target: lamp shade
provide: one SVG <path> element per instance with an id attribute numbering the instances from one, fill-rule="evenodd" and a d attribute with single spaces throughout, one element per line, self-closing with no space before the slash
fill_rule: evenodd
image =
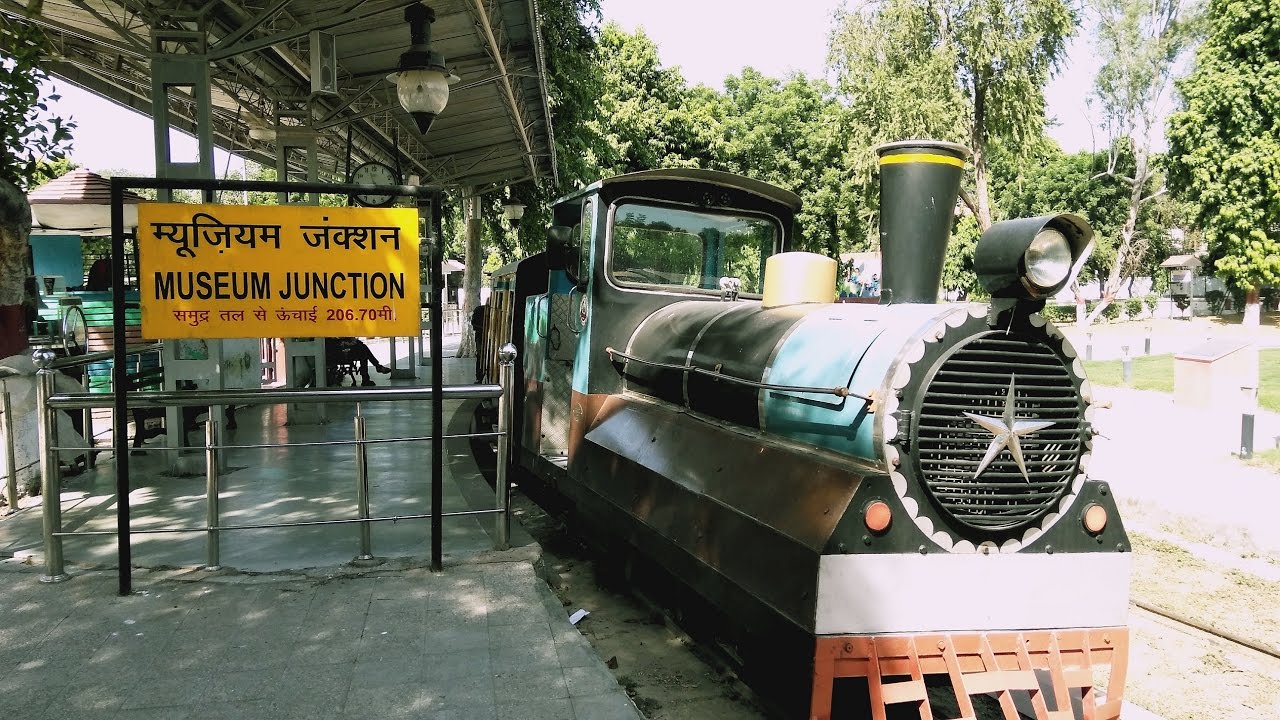
<path id="1" fill-rule="evenodd" d="M 425 134 L 437 116 L 447 104 L 449 92 L 449 79 L 446 73 L 436 69 L 422 68 L 401 70 L 396 77 L 397 94 L 400 104 L 413 118 L 420 132 Z"/>
<path id="2" fill-rule="evenodd" d="M 403 108 L 410 113 L 421 112 L 433 114 L 439 114 L 447 104 L 449 93 L 448 75 L 438 70 L 425 68 L 401 70 L 396 80 L 398 100 Z"/>
<path id="3" fill-rule="evenodd" d="M 504 218 L 509 221 L 519 221 L 523 217 L 525 210 L 525 206 L 512 200 L 508 200 L 506 204 L 504 204 L 503 209 Z"/>

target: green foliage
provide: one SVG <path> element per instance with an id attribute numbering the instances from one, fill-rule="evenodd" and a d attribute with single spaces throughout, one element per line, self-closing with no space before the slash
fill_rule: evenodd
<path id="1" fill-rule="evenodd" d="M 1051 304 L 1047 304 L 1041 311 L 1041 315 L 1046 318 L 1049 322 L 1060 325 L 1074 322 L 1076 318 L 1076 310 L 1074 304 L 1067 305 Z"/>
<path id="2" fill-rule="evenodd" d="M 1089 0 L 1089 4 L 1099 15 L 1095 45 L 1103 62 L 1095 79 L 1094 95 L 1098 100 L 1106 128 L 1113 139 L 1138 135 L 1145 142 L 1158 105 L 1168 89 L 1173 69 L 1183 53 L 1198 39 L 1202 7 L 1201 3 L 1182 0 Z"/>
<path id="3" fill-rule="evenodd" d="M 1228 296 L 1224 291 L 1216 289 L 1206 292 L 1205 298 L 1209 305 L 1211 314 L 1220 315 L 1224 307 L 1225 302 Z"/>
<path id="4" fill-rule="evenodd" d="M 1130 142 L 1123 138 L 1112 151 L 1095 153 L 1084 151 L 1068 155 L 1055 150 L 1029 162 L 1010 168 L 1018 173 L 1002 183 L 998 197 L 1000 208 L 1006 217 L 1023 217 L 1055 212 L 1071 212 L 1088 220 L 1095 232 L 1095 248 L 1080 276 L 1081 282 L 1105 280 L 1114 264 L 1129 210 L 1132 189 L 1122 177 L 1134 173 L 1135 161 Z M 1129 256 L 1121 277 L 1150 276 L 1157 282 L 1167 282 L 1159 265 L 1172 251 L 1169 237 L 1171 228 L 1184 228 L 1191 222 L 1186 204 L 1165 194 L 1141 204 Z M 1157 174 L 1161 172 L 1163 157 L 1157 156 L 1152 160 Z M 1106 172 L 1109 164 L 1115 172 Z"/>
<path id="5" fill-rule="evenodd" d="M 1280 3 L 1212 0 L 1208 12 L 1209 35 L 1197 51 L 1194 71 L 1177 84 L 1183 99 L 1182 109 L 1169 119 L 1169 181 L 1172 188 L 1195 206 L 1218 274 L 1233 285 L 1247 288 L 1280 283 L 1280 53 Z"/>
<path id="6" fill-rule="evenodd" d="M 976 137 L 985 144 L 992 188 L 1004 188 L 1027 167 L 1058 151 L 1043 135 L 1043 87 L 1075 19 L 1062 0 L 1021 0 L 1010 6 L 993 0 L 977 3 L 888 0 L 866 10 L 839 13 L 829 48 L 838 86 L 800 75 L 775 80 L 749 68 L 726 79 L 723 93 L 704 86 L 689 87 L 678 68 L 663 67 L 656 45 L 641 31 L 626 33 L 616 26 L 592 27 L 599 5 L 593 0 L 556 0 L 544 6 L 543 27 L 562 185 L 585 183 L 611 174 L 664 167 L 702 167 L 739 173 L 790 189 L 803 199 L 795 225 L 796 248 L 832 255 L 878 247 L 875 144 L 907 137 L 935 137 L 969 143 Z M 530 186 L 515 191 L 527 198 L 526 217 L 516 233 L 505 228 L 497 213 L 500 190 L 487 203 L 485 242 L 502 260 L 541 248 L 544 238 L 547 189 Z M 971 218 L 958 224 L 946 261 L 944 284 L 949 288 L 978 292 L 971 262 L 979 226 Z M 974 129 L 979 114 L 990 128 Z"/>
<path id="7" fill-rule="evenodd" d="M 1132 388 L 1170 393 L 1174 391 L 1174 364 L 1172 355 L 1138 355 L 1131 358 Z M 1084 361 L 1086 375 L 1092 384 L 1104 386 L 1121 386 L 1123 382 L 1123 365 L 1121 360 L 1107 360 L 1105 361 Z"/>
<path id="8" fill-rule="evenodd" d="M 977 242 L 981 235 L 976 218 L 972 215 L 967 214 L 956 221 L 944 260 L 942 278 L 942 287 L 948 290 L 964 290 L 969 296 L 985 294 L 973 269 L 973 260 Z"/>
<path id="9" fill-rule="evenodd" d="M 599 130 L 597 98 L 601 95 L 603 68 L 598 57 L 593 29 L 599 17 L 599 0 L 541 0 L 538 6 L 541 14 L 541 28 L 544 42 L 548 98 L 555 132 L 556 154 L 560 186 L 546 188 L 546 200 L 599 177 L 592 158 L 598 155 L 602 140 Z"/>
<path id="10" fill-rule="evenodd" d="M 952 26 L 960 80 L 972 108 L 971 123 L 974 145 L 984 145 L 988 137 L 1002 139 L 1015 147 L 1038 140 L 1044 127 L 1045 111 L 1044 87 L 1064 56 L 1066 41 L 1074 32 L 1076 19 L 1072 4 L 1060 0 L 952 0 L 942 3 L 939 12 Z"/>
<path id="11" fill-rule="evenodd" d="M 1095 232 L 1095 249 L 1080 275 L 1081 282 L 1088 282 L 1105 277 L 1114 260 L 1116 242 L 1125 219 L 1129 189 L 1115 177 L 1100 174 L 1106 166 L 1107 154 L 1084 151 L 1070 155 L 1056 154 L 1040 162 L 1024 166 L 1018 176 L 1009 183 L 1000 197 L 1000 209 L 1008 217 L 1027 217 L 1053 212 L 1070 212 L 1083 217 L 1090 222 Z"/>
<path id="12" fill-rule="evenodd" d="M 829 62 L 837 77 L 837 86 L 858 125 L 870 132 L 867 144 L 912 137 L 931 137 L 959 140 L 967 137 L 966 99 L 957 76 L 958 50 L 953 43 L 940 41 L 946 33 L 931 6 L 914 0 L 891 0 L 877 5 L 873 9 L 841 7 L 837 13 L 829 47 Z M 872 163 L 870 155 L 863 162 Z"/>
<path id="13" fill-rule="evenodd" d="M 30 182 L 30 189 L 37 188 L 52 180 L 56 179 L 78 168 L 78 165 L 64 157 L 52 161 L 43 159 L 38 162 Z"/>
<path id="14" fill-rule="evenodd" d="M 0 149 L 0 181 L 8 181 L 23 191 L 32 188 L 40 178 L 41 162 L 62 160 L 69 149 L 74 122 L 48 115 L 48 103 L 60 98 L 55 93 L 41 98 L 40 86 L 48 77 L 39 64 L 46 49 L 46 37 L 35 25 L 6 14 L 0 14 L 0 130 L 3 134 L 3 145 Z"/>
<path id="15" fill-rule="evenodd" d="M 726 77 L 724 94 L 716 95 L 702 87 L 696 97 L 701 113 L 710 117 L 707 127 L 718 127 L 720 134 L 710 166 L 768 181 L 799 194 L 803 204 L 796 220 L 796 248 L 835 256 L 855 246 L 866 233 L 864 208 L 868 197 L 866 187 L 844 181 L 849 172 L 849 114 L 824 81 L 807 79 L 802 73 L 780 80 L 769 78 L 747 67 L 740 76 Z"/>
<path id="16" fill-rule="evenodd" d="M 225 191 L 221 193 L 218 202 L 234 204 L 263 205 L 280 205 L 279 193 L 273 192 L 252 191 L 244 192 Z M 237 171 L 230 173 L 228 179 L 236 180 L 243 179 L 251 181 L 271 182 L 276 181 L 278 177 L 276 169 L 250 162 L 246 166 L 246 172 L 244 177 Z M 321 193 L 318 199 L 320 207 L 344 207 L 353 203 L 345 194 Z M 305 202 L 307 195 L 303 193 L 289 193 L 288 204 Z M 175 201 L 191 202 L 195 200 L 179 200 L 180 192 L 182 197 L 199 196 L 191 191 L 175 191 Z"/>
<path id="17" fill-rule="evenodd" d="M 838 86 L 869 144 L 912 137 L 931 137 L 965 141 L 972 149 L 977 192 L 976 207 L 983 228 L 991 221 L 988 182 L 987 154 L 992 145 L 1001 144 L 1010 152 L 1022 157 L 1041 145 L 1045 120 L 1044 87 L 1064 52 L 1066 39 L 1074 31 L 1075 17 L 1070 5 L 1062 0 L 978 0 L 887 0 L 874 5 L 838 12 L 828 58 L 838 77 Z"/>
<path id="18" fill-rule="evenodd" d="M 598 99 L 598 118 L 590 122 L 604 142 L 596 148 L 592 160 L 604 176 L 662 167 L 699 167 L 712 131 L 694 122 L 685 105 L 690 92 L 679 69 L 661 67 L 656 45 L 640 30 L 630 35 L 611 22 L 601 32 L 598 48 L 600 66 L 603 73 L 601 94 Z"/>

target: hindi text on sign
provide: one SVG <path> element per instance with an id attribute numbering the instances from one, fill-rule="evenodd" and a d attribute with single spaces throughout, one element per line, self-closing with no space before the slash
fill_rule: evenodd
<path id="1" fill-rule="evenodd" d="M 300 206 L 246 206 L 149 203 L 138 211 L 139 281 L 144 335 L 151 338 L 277 337 L 412 335 L 420 331 L 419 219 L 415 209 L 370 209 Z"/>

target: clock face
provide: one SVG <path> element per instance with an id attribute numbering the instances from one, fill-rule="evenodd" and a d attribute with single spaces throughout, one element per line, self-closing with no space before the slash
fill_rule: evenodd
<path id="1" fill-rule="evenodd" d="M 377 162 L 367 162 L 357 167 L 352 175 L 352 183 L 357 184 L 386 185 L 399 185 L 400 181 L 393 169 L 384 164 Z M 383 207 L 391 204 L 394 200 L 395 195 L 385 194 L 356 194 L 355 199 L 359 204 L 369 207 Z"/>

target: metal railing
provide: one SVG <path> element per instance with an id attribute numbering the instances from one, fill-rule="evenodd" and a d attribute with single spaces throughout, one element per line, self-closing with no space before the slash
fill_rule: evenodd
<path id="1" fill-rule="evenodd" d="M 11 408 L 11 398 L 6 384 L 0 391 L 0 441 L 4 444 L 6 463 L 6 492 L 7 508 L 4 515 L 14 514 L 18 509 L 18 494 L 17 481 L 18 469 L 15 455 L 14 426 Z"/>
<path id="2" fill-rule="evenodd" d="M 495 514 L 494 548 L 508 549 L 510 533 L 509 457 L 515 347 L 509 344 L 503 348 L 501 382 L 497 385 L 455 385 L 440 387 L 439 400 L 499 399 L 499 416 L 497 432 L 368 439 L 360 402 L 437 400 L 433 387 L 394 387 L 335 389 L 294 388 L 262 390 L 215 390 L 196 392 L 128 392 L 127 408 L 208 407 L 209 419 L 205 424 L 206 514 L 204 526 L 131 529 L 129 525 L 128 479 L 117 477 L 118 491 L 116 531 L 63 531 L 61 513 L 61 481 L 58 452 L 77 448 L 59 448 L 56 420 L 57 411 L 117 407 L 117 399 L 110 395 L 83 393 L 54 393 L 54 353 L 45 349 L 34 354 L 37 371 L 37 420 L 40 441 L 44 526 L 45 570 L 41 582 L 59 582 L 69 578 L 64 566 L 62 539 L 69 536 L 118 535 L 121 552 L 121 594 L 126 594 L 128 586 L 130 536 L 134 534 L 204 533 L 206 538 L 206 569 L 220 568 L 220 533 L 225 531 L 347 524 L 359 524 L 357 561 L 373 559 L 371 523 L 429 518 L 433 524 L 433 565 L 437 551 L 434 535 L 444 517 Z M 220 522 L 219 452 L 223 450 L 280 447 L 327 446 L 345 444 L 355 446 L 357 518 L 249 524 L 225 525 Z M 498 450 L 494 508 L 443 513 L 439 480 L 433 476 L 431 513 L 374 517 L 370 515 L 367 449 L 369 444 L 431 441 L 436 458 L 442 451 L 436 439 L 496 437 Z M 356 401 L 353 439 L 316 442 L 245 444 L 218 444 L 218 408 L 229 405 L 304 404 Z M 182 451 L 190 447 L 164 447 L 159 450 Z M 118 473 L 121 442 L 116 441 Z"/>
<path id="3" fill-rule="evenodd" d="M 115 350 L 105 350 L 78 355 L 55 358 L 49 366 L 57 371 L 75 367 L 84 367 L 84 384 L 87 391 L 90 386 L 90 379 L 87 366 L 104 361 L 114 361 Z M 86 468 L 91 469 L 96 466 L 96 454 L 94 450 L 96 443 L 97 435 L 94 430 L 93 407 L 84 407 L 82 419 L 82 434 L 88 445 L 86 457 Z M 149 353 L 158 353 L 164 345 L 157 342 L 126 346 L 124 352 L 125 357 L 136 357 Z M 114 371 L 108 379 L 114 390 Z M 102 434 L 106 434 L 105 429 Z"/>
<path id="4" fill-rule="evenodd" d="M 5 497 L 7 506 L 2 515 L 7 516 L 18 511 L 18 473 L 38 463 L 38 460 L 21 467 L 17 467 L 14 437 L 15 427 L 11 404 L 11 396 L 6 382 L 0 389 L 0 442 L 3 446 L 6 460 Z M 88 365 L 113 358 L 114 351 L 97 352 L 56 358 L 48 365 L 52 369 L 57 370 Z M 86 466 L 91 469 L 94 465 L 95 454 L 94 449 L 96 437 L 93 427 L 92 408 L 85 408 L 83 412 L 83 435 L 88 445 L 86 453 Z M 162 346 L 158 343 L 126 347 L 126 355 L 135 355 L 159 350 Z M 0 381 L 20 376 L 14 373 L 0 377 Z"/>

